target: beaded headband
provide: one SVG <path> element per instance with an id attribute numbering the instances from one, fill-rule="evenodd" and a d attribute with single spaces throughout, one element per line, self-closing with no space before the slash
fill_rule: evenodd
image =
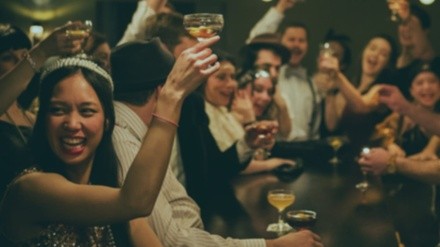
<path id="1" fill-rule="evenodd" d="M 100 75 L 106 79 L 109 83 L 112 91 L 114 90 L 114 86 L 113 81 L 111 77 L 108 72 L 107 72 L 100 66 L 83 55 L 78 55 L 76 56 L 59 58 L 49 63 L 44 69 L 41 75 L 40 79 L 41 81 L 51 73 L 56 70 L 61 68 L 68 67 L 79 67 L 88 69 Z"/>

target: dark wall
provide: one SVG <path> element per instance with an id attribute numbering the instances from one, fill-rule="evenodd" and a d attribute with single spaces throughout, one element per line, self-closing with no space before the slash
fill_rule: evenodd
<path id="1" fill-rule="evenodd" d="M 386 33 L 396 36 L 396 25 L 389 20 L 389 14 L 386 4 L 386 0 L 305 0 L 286 13 L 285 22 L 296 20 L 306 23 L 310 29 L 309 52 L 304 63 L 310 68 L 314 68 L 314 62 L 317 52 L 319 43 L 329 28 L 333 28 L 339 33 L 344 33 L 350 36 L 352 40 L 353 58 L 355 64 L 358 60 L 359 54 L 369 38 L 376 33 Z M 116 44 L 126 27 L 136 6 L 136 0 L 50 0 L 50 5 L 45 7 L 40 11 L 37 6 L 32 6 L 31 1 L 3 0 L 0 4 L 0 22 L 12 22 L 27 30 L 37 13 L 42 12 L 51 14 L 54 18 L 42 21 L 49 29 L 62 24 L 69 20 L 82 19 L 94 19 L 96 30 L 106 33 L 112 45 Z M 266 3 L 259 0 L 169 0 L 181 13 L 200 12 L 219 12 L 224 14 L 225 26 L 220 44 L 221 48 L 233 53 L 237 52 L 244 43 L 252 26 L 263 16 L 270 6 L 275 5 L 276 0 L 271 3 Z M 434 4 L 427 6 L 420 5 L 430 13 L 433 24 L 431 30 L 431 39 L 435 49 L 440 51 L 440 0 L 437 0 Z"/>

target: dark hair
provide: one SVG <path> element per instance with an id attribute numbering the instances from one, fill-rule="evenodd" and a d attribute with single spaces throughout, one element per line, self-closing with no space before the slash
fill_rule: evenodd
<path id="1" fill-rule="evenodd" d="M 39 97 L 40 101 L 40 106 L 37 117 L 32 136 L 29 142 L 36 162 L 41 169 L 46 172 L 54 172 L 65 176 L 64 165 L 60 159 L 55 155 L 48 142 L 46 117 L 49 111 L 50 102 L 55 86 L 62 80 L 67 77 L 76 73 L 82 73 L 85 78 L 95 91 L 103 108 L 106 124 L 104 133 L 102 139 L 95 152 L 95 156 L 90 177 L 90 183 L 99 185 L 103 185 L 113 187 L 119 187 L 118 172 L 119 163 L 112 143 L 112 133 L 115 121 L 115 116 L 112 99 L 112 92 L 108 81 L 100 75 L 88 69 L 75 67 L 63 67 L 52 72 L 42 80 L 40 93 Z M 128 243 L 127 223 L 113 224 L 114 234 L 116 241 Z"/>
<path id="2" fill-rule="evenodd" d="M 89 39 L 91 38 L 92 40 L 91 46 L 86 50 L 86 52 L 88 55 L 92 55 L 100 45 L 107 43 L 108 43 L 108 41 L 104 34 L 94 31 L 92 32 L 91 33 Z"/>
<path id="3" fill-rule="evenodd" d="M 341 67 L 343 67 L 346 71 L 350 64 L 351 64 L 352 58 L 351 50 L 349 44 L 351 40 L 350 37 L 344 34 L 340 34 L 336 33 L 333 29 L 330 29 L 326 34 L 324 38 L 323 42 L 336 42 L 340 44 L 344 50 L 342 58 L 340 62 Z"/>
<path id="4" fill-rule="evenodd" d="M 31 40 L 29 38 L 22 30 L 15 26 L 10 24 L 4 23 L 0 23 L 0 53 L 7 51 L 7 50 L 30 49 L 32 46 Z"/>
<path id="5" fill-rule="evenodd" d="M 306 34 L 306 38 L 309 39 L 309 30 L 305 23 L 297 21 L 293 21 L 283 26 L 281 30 L 281 34 L 283 37 L 287 29 L 292 28 L 301 28 L 305 30 Z"/>
<path id="6" fill-rule="evenodd" d="M 373 36 L 367 41 L 369 42 L 373 39 L 377 38 L 381 38 L 387 41 L 389 44 L 391 48 L 390 55 L 388 63 L 384 68 L 380 74 L 387 74 L 390 72 L 394 71 L 396 67 L 396 63 L 398 55 L 398 47 L 396 42 L 393 37 L 387 34 L 377 34 Z M 363 53 L 361 53 L 360 62 L 357 68 L 357 70 L 355 74 L 355 78 L 353 82 L 354 85 L 358 86 L 360 77 L 360 75 L 362 72 L 362 59 Z"/>
<path id="7" fill-rule="evenodd" d="M 420 22 L 423 30 L 424 29 L 425 30 L 430 28 L 431 26 L 431 19 L 428 13 L 422 8 L 415 4 L 410 4 L 410 10 L 411 14 L 417 18 Z"/>
<path id="8" fill-rule="evenodd" d="M 440 67 L 438 63 L 437 65 L 435 60 L 430 62 L 429 63 L 421 61 L 418 61 L 413 65 L 409 75 L 410 79 L 411 77 L 411 81 L 410 85 L 412 85 L 414 80 L 417 76 L 419 74 L 423 72 L 432 72 L 436 77 L 440 79 Z"/>
<path id="9" fill-rule="evenodd" d="M 250 69 L 246 71 L 241 72 L 237 77 L 238 85 L 239 88 L 243 88 L 247 87 L 247 85 L 251 84 L 252 94 L 253 94 L 255 86 L 255 80 L 261 77 L 265 77 L 271 80 L 272 85 L 274 90 L 273 91 L 271 95 L 272 97 L 275 92 L 277 82 L 276 78 L 275 81 L 270 75 L 270 71 L 265 68 L 255 67 L 252 69 Z M 272 112 L 273 111 L 273 107 L 275 107 L 273 100 L 273 99 L 271 101 L 264 111 L 261 116 L 257 117 L 258 121 L 259 120 L 267 119 L 271 111 Z"/>
<path id="10" fill-rule="evenodd" d="M 157 88 L 153 88 L 153 89 L 134 92 L 114 92 L 114 99 L 117 101 L 125 102 L 133 105 L 140 106 L 144 105 L 151 97 L 156 89 Z"/>
<path id="11" fill-rule="evenodd" d="M 217 60 L 219 63 L 224 62 L 228 62 L 230 63 L 238 70 L 236 61 L 234 56 L 229 53 L 222 50 L 215 50 L 212 52 L 216 54 L 218 58 Z M 204 94 L 204 90 L 206 86 L 206 81 L 209 79 L 207 78 L 204 84 L 203 82 L 195 91 L 203 96 Z"/>
<path id="12" fill-rule="evenodd" d="M 159 13 L 155 15 L 148 17 L 146 21 L 145 32 L 147 38 L 159 37 L 160 39 L 171 52 L 173 52 L 175 48 L 181 42 L 180 38 L 187 37 L 191 39 L 194 39 L 186 30 L 183 25 L 183 16 L 178 13 L 172 12 L 170 13 Z"/>

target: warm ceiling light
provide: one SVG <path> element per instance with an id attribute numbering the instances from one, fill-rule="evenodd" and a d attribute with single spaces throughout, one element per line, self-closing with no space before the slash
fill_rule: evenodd
<path id="1" fill-rule="evenodd" d="M 425 5 L 429 5 L 433 3 L 435 0 L 420 0 L 421 3 Z"/>
<path id="2" fill-rule="evenodd" d="M 261 0 L 264 2 L 271 2 L 273 0 Z"/>

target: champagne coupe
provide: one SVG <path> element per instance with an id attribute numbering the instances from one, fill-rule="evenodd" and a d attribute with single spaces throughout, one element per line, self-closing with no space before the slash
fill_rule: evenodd
<path id="1" fill-rule="evenodd" d="M 294 229 L 297 231 L 307 229 L 311 229 L 316 223 L 317 219 L 317 215 L 315 211 L 309 210 L 291 210 L 293 211 L 288 211 L 286 214 L 286 220 L 289 225 Z"/>
<path id="2" fill-rule="evenodd" d="M 223 29 L 224 23 L 223 15 L 214 13 L 196 13 L 184 15 L 183 23 L 184 27 L 192 36 L 196 38 L 200 41 L 214 36 L 218 34 Z"/>
<path id="3" fill-rule="evenodd" d="M 333 151 L 333 156 L 329 161 L 329 163 L 335 165 L 340 163 L 341 162 L 337 155 L 338 150 L 343 146 L 344 141 L 344 137 L 340 136 L 332 136 L 327 138 L 327 143 L 329 144 Z"/>
<path id="4" fill-rule="evenodd" d="M 257 123 L 255 126 L 255 129 L 258 135 L 258 138 L 264 139 L 266 136 L 272 132 L 272 128 L 270 128 L 265 124 L 261 123 Z M 264 148 L 257 148 L 254 153 L 252 157 L 256 160 L 266 160 L 270 155 L 271 154 L 270 151 Z"/>
<path id="5" fill-rule="evenodd" d="M 357 189 L 363 193 L 365 193 L 368 189 L 370 185 L 369 184 L 368 179 L 367 181 L 367 176 L 366 172 L 362 171 L 363 177 L 363 181 L 359 182 L 361 183 L 356 184 L 356 189 Z M 368 154 L 370 152 L 370 148 L 366 147 L 365 146 L 362 150 L 362 154 Z"/>
<path id="6" fill-rule="evenodd" d="M 320 44 L 319 49 L 319 54 L 324 57 L 329 57 L 333 56 L 335 52 L 334 53 L 333 47 L 332 49 L 329 42 L 324 42 L 326 43 Z"/>
<path id="7" fill-rule="evenodd" d="M 84 40 L 81 45 L 81 53 L 84 53 L 84 48 L 87 43 L 87 38 L 93 28 L 93 22 L 90 20 L 86 20 L 82 22 L 84 23 L 83 24 L 76 28 L 67 29 L 65 33 L 67 37 L 76 38 L 84 38 Z"/>
<path id="8" fill-rule="evenodd" d="M 284 209 L 293 204 L 295 200 L 295 196 L 292 190 L 280 189 L 276 189 L 274 190 L 270 190 L 268 193 L 267 198 L 269 203 L 278 210 L 279 215 L 277 223 L 268 224 L 267 231 L 273 232 L 282 233 L 291 229 L 290 226 L 283 221 L 282 212 L 283 214 Z"/>

